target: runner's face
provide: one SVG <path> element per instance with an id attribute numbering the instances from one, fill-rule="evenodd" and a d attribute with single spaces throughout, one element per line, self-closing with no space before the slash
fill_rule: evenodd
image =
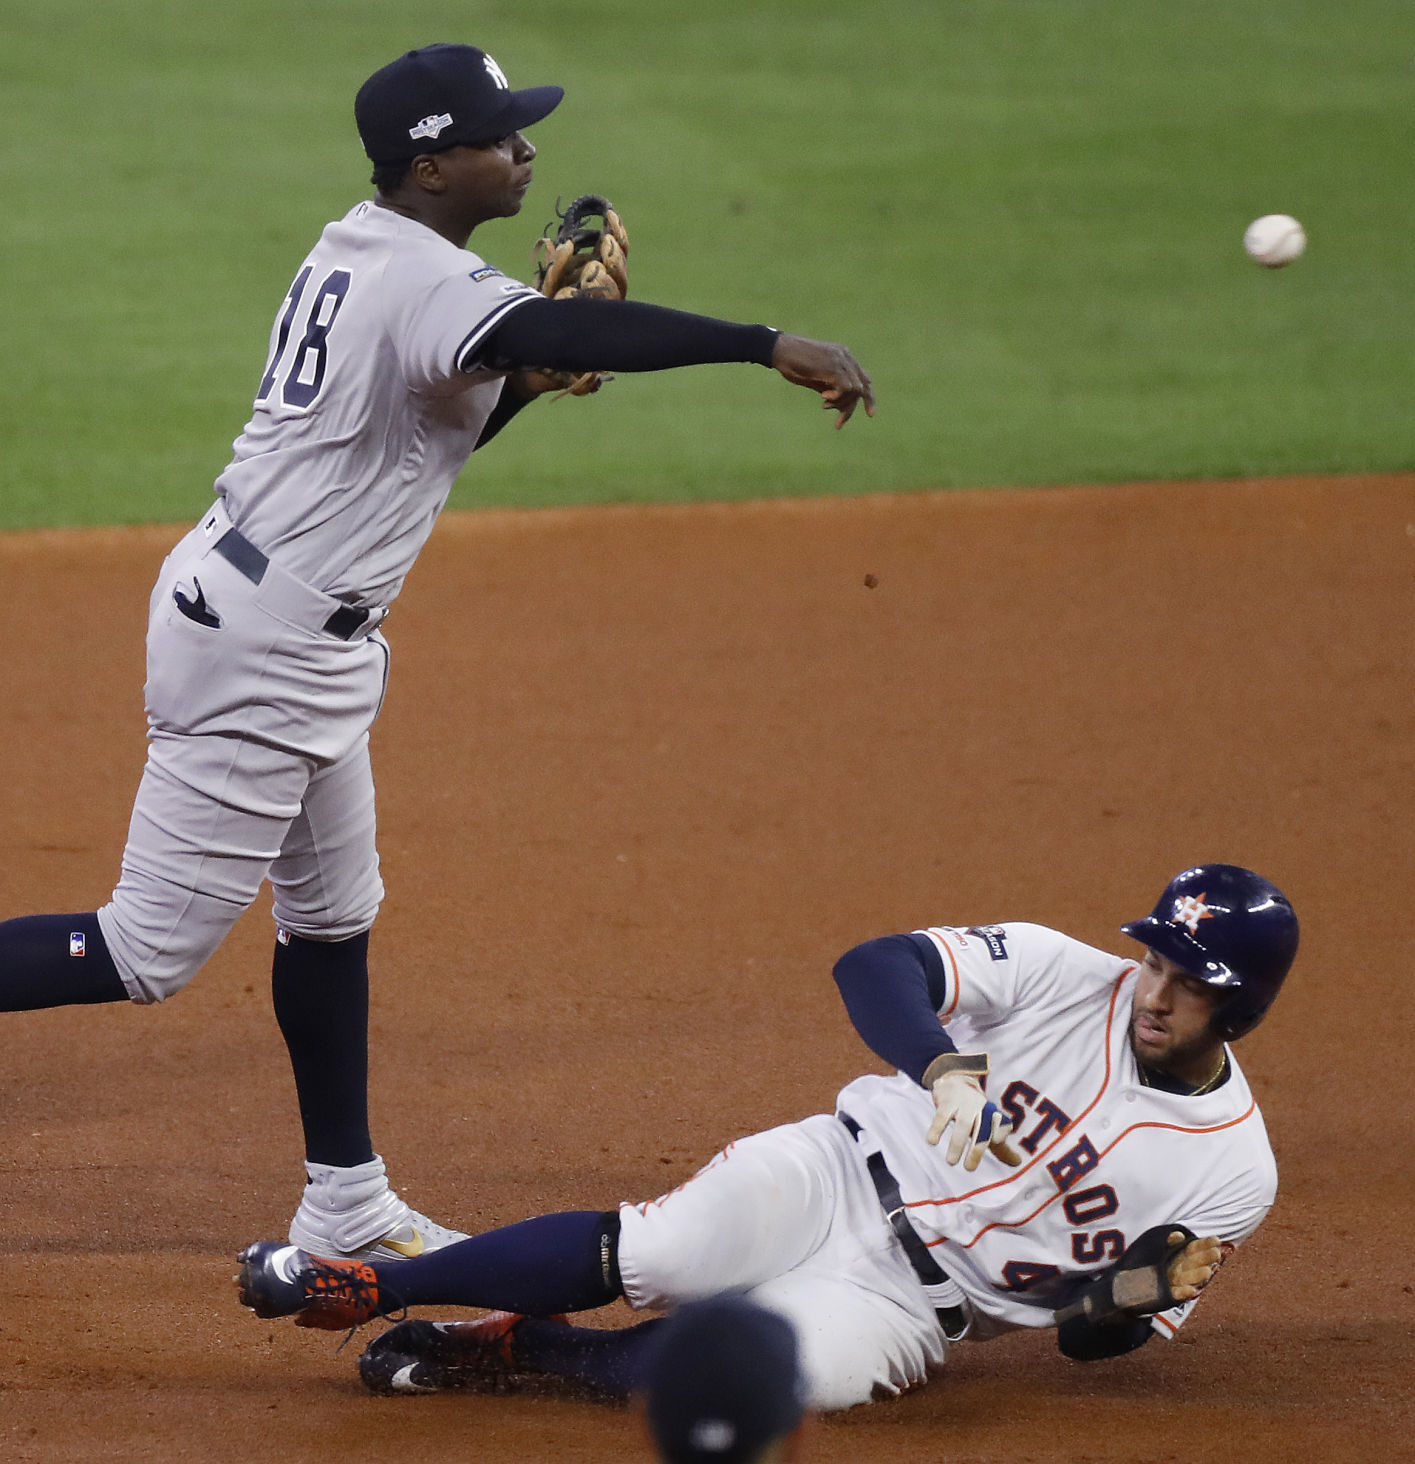
<path id="1" fill-rule="evenodd" d="M 1148 950 L 1141 966 L 1132 1006 L 1131 1044 L 1137 1058 L 1147 1066 L 1167 1072 L 1186 1081 L 1203 1082 L 1211 1075 L 1223 1043 L 1208 1027 L 1217 997 L 1215 990 L 1157 952 Z"/>

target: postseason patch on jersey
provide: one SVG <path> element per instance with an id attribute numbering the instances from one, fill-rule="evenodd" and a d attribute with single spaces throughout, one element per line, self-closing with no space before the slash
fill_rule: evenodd
<path id="1" fill-rule="evenodd" d="M 968 927 L 968 934 L 977 936 L 987 945 L 990 957 L 994 962 L 1008 960 L 1008 953 L 1005 945 L 1006 933 L 1004 927 L 995 925 L 986 927 Z"/>
<path id="2" fill-rule="evenodd" d="M 502 271 L 490 266 L 486 266 L 470 273 L 470 277 L 473 282 L 477 282 L 500 275 Z"/>

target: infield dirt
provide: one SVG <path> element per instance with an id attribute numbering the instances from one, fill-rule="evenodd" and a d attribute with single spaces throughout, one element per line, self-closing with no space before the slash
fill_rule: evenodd
<path id="1" fill-rule="evenodd" d="M 1278 1204 L 1175 1341 L 1088 1368 L 1061 1359 L 1048 1333 L 959 1348 L 928 1390 L 819 1422 L 807 1456 L 818 1461 L 1338 1461 L 1406 1457 L 1415 1420 L 1415 1272 L 1410 1243 L 1412 1009 L 1405 929 L 1414 886 L 1415 474 L 447 516 L 388 622 L 394 675 L 373 743 L 388 901 L 374 934 L 373 1087 L 376 1138 L 401 1189 L 417 1207 L 471 1230 L 555 1208 L 607 1207 L 670 1189 L 734 1136 L 829 1108 L 838 1085 L 877 1064 L 852 1032 L 829 979 L 833 960 L 861 938 L 925 924 L 1035 919 L 1115 951 L 1171 873 L 1201 859 L 1248 863 L 1286 888 L 1303 919 L 1303 948 L 1286 992 L 1238 1053 L 1263 1106 L 1280 1167 Z M 0 1457 L 14 1461 L 605 1461 L 648 1456 L 630 1411 L 531 1399 L 368 1398 L 337 1338 L 255 1320 L 235 1304 L 233 1255 L 246 1241 L 283 1234 L 302 1179 L 293 1089 L 267 995 L 271 928 L 263 899 L 189 989 L 162 1009 L 95 1008 L 0 1017 Z M 149 583 L 181 527 L 0 537 L 7 636 L 0 723 L 9 775 L 0 784 L 0 915 L 95 908 L 111 889 L 142 758 L 142 631 Z"/>

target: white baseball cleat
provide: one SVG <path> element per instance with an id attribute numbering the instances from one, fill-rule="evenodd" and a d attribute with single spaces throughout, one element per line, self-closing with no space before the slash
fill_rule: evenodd
<path id="1" fill-rule="evenodd" d="M 290 1243 L 315 1256 L 374 1261 L 409 1260 L 468 1238 L 466 1234 L 443 1225 L 412 1209 L 388 1184 L 383 1160 L 377 1156 L 363 1165 L 345 1168 L 307 1163 L 308 1183 L 289 1231 Z"/>

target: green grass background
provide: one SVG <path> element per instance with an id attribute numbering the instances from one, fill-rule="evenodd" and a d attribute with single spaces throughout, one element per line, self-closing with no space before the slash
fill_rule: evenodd
<path id="1" fill-rule="evenodd" d="M 562 82 L 567 102 L 531 134 L 542 152 L 525 212 L 477 231 L 474 248 L 517 275 L 556 198 L 605 191 L 629 222 L 635 296 L 848 342 L 875 377 L 880 414 L 836 434 L 809 396 L 755 367 L 715 367 L 618 380 L 596 398 L 540 405 L 467 470 L 453 503 L 520 505 L 1394 468 L 1415 466 L 1411 411 L 1415 194 L 1410 185 L 1415 8 L 1403 0 L 863 0 L 849 5 L 791 0 L 540 0 L 540 4 L 257 0 L 4 0 L 0 7 L 0 257 L 5 285 L 0 320 L 0 527 L 193 518 L 248 414 L 275 308 L 318 229 L 368 192 L 350 102 L 364 75 L 405 48 L 436 39 L 473 40 L 496 55 L 516 85 Z M 1240 251 L 1244 225 L 1270 210 L 1298 215 L 1312 238 L 1307 258 L 1283 272 L 1257 269 Z"/>

